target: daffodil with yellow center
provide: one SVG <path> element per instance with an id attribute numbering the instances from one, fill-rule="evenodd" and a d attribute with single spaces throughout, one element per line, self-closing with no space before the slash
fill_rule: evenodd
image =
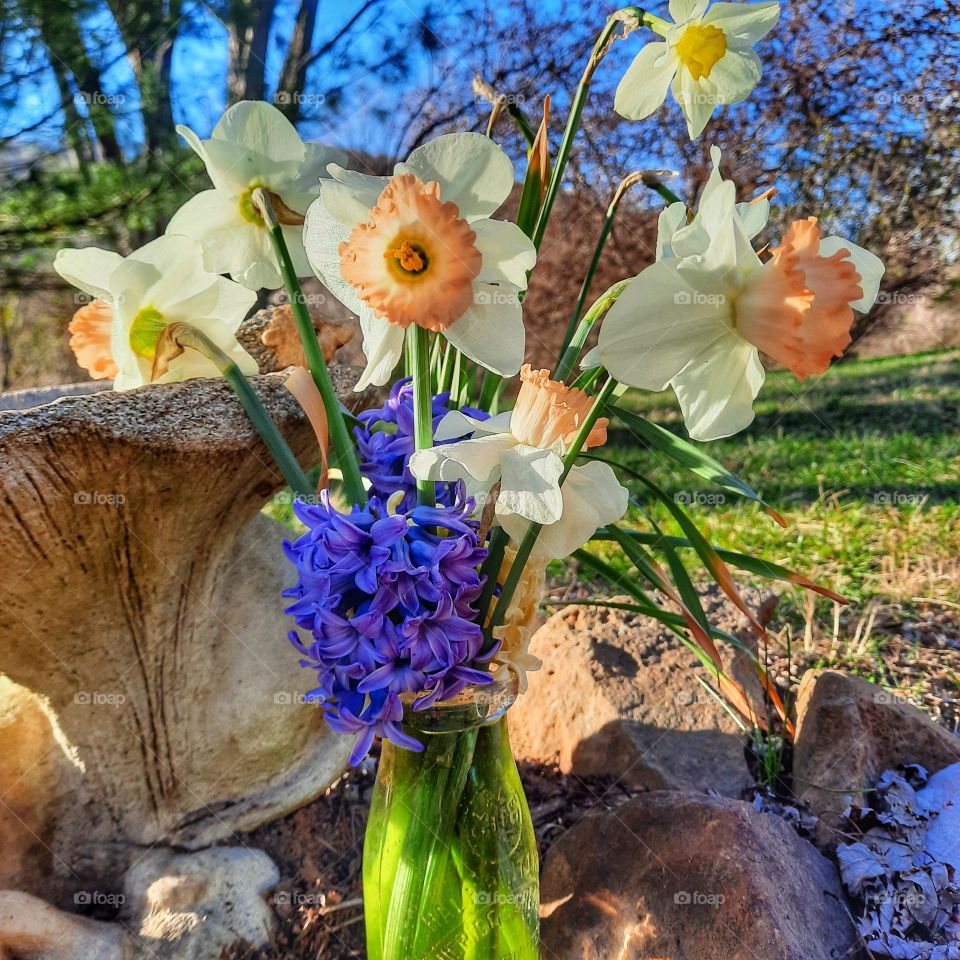
<path id="1" fill-rule="evenodd" d="M 253 201 L 253 192 L 260 187 L 269 193 L 298 277 L 311 275 L 303 248 L 302 225 L 305 211 L 318 192 L 320 176 L 329 162 L 342 158 L 340 152 L 317 144 L 305 144 L 291 123 L 277 108 L 264 102 L 242 101 L 230 107 L 213 129 L 210 139 L 202 140 L 189 127 L 179 125 L 176 129 L 203 161 L 214 187 L 193 197 L 172 217 L 166 233 L 192 237 L 202 244 L 206 266 L 215 273 L 229 273 L 234 280 L 251 289 L 282 287 L 282 280 L 263 218 Z"/>
<path id="2" fill-rule="evenodd" d="M 712 25 L 693 24 L 685 28 L 675 48 L 677 55 L 694 80 L 699 80 L 703 77 L 709 77 L 713 66 L 726 54 L 727 48 L 726 37 L 722 30 Z"/>
<path id="3" fill-rule="evenodd" d="M 640 52 L 619 84 L 615 100 L 615 110 L 627 119 L 640 120 L 651 115 L 663 104 L 669 89 L 685 115 L 691 141 L 699 136 L 717 107 L 741 101 L 749 95 L 761 77 L 760 62 L 752 47 L 778 22 L 779 4 L 776 0 L 754 3 L 717 2 L 708 8 L 708 0 L 670 0 L 669 8 L 674 24 L 664 23 L 664 41 L 647 44 Z"/>
<path id="4" fill-rule="evenodd" d="M 62 277 L 96 299 L 79 310 L 70 323 L 71 343 L 78 363 L 96 379 L 113 378 L 116 391 L 156 382 L 170 382 L 199 377 L 220 377 L 220 371 L 212 361 L 196 350 L 185 350 L 157 372 L 155 362 L 160 338 L 171 323 L 187 323 L 199 330 L 231 358 L 245 375 L 258 373 L 257 364 L 236 339 L 235 332 L 257 299 L 254 293 L 239 284 L 204 269 L 201 246 L 190 238 L 164 235 L 126 257 L 96 248 L 61 250 L 55 258 L 54 267 Z"/>

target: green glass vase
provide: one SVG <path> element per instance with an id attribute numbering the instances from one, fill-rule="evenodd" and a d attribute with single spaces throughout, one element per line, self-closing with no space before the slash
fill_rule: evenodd
<path id="1" fill-rule="evenodd" d="M 505 707 L 513 700 L 503 689 L 482 688 L 420 713 L 405 709 L 403 730 L 425 744 L 423 753 L 414 753 L 384 741 L 364 844 L 363 875 L 367 960 L 539 960 L 539 882 L 537 849 L 531 818 L 509 742 Z"/>

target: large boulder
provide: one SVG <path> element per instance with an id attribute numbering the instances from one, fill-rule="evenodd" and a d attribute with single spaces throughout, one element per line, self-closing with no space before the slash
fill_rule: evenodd
<path id="1" fill-rule="evenodd" d="M 904 699 L 862 678 L 830 670 L 811 670 L 802 677 L 796 703 L 797 716 L 793 774 L 794 793 L 818 817 L 817 838 L 823 845 L 833 841 L 844 823 L 843 811 L 858 794 L 873 787 L 881 773 L 903 764 L 919 763 L 932 773 L 960 760 L 960 739 Z"/>
<path id="2" fill-rule="evenodd" d="M 615 957 L 619 960 L 756 960 L 833 960 L 857 957 L 857 941 L 833 865 L 780 818 L 755 811 L 752 805 L 730 799 L 659 790 L 641 796 L 612 811 L 588 816 L 551 847 L 545 862 L 541 886 L 543 955 L 554 960 Z"/>
<path id="3" fill-rule="evenodd" d="M 744 755 L 745 738 L 736 723 L 696 680 L 704 673 L 693 654 L 671 632 L 652 619 L 616 609 L 574 605 L 554 614 L 534 635 L 530 651 L 545 662 L 541 670 L 529 675 L 530 689 L 511 710 L 511 738 L 518 758 L 536 762 L 558 760 L 561 771 L 582 776 L 612 776 L 631 786 L 650 789 L 711 789 L 736 798 L 753 783 Z M 745 628 L 745 618 L 713 587 L 703 594 L 704 609 L 717 627 L 731 632 Z M 731 656 L 731 671 L 739 668 Z"/>

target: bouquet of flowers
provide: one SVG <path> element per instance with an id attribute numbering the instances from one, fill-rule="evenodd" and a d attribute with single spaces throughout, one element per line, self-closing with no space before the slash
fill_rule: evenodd
<path id="1" fill-rule="evenodd" d="M 557 150 L 548 143 L 549 99 L 537 131 L 515 110 L 528 146 L 516 223 L 493 217 L 516 185 L 515 164 L 489 134 L 448 133 L 416 149 L 386 177 L 346 168 L 337 152 L 303 142 L 281 113 L 264 102 L 230 106 L 207 141 L 180 127 L 214 182 L 174 214 L 165 235 L 126 257 L 97 249 L 61 250 L 54 264 L 61 275 L 96 298 L 71 321 L 71 342 L 82 367 L 122 389 L 205 376 L 226 376 L 293 490 L 301 533 L 285 548 L 298 580 L 287 593 L 293 648 L 317 680 L 310 694 L 332 728 L 353 739 L 351 763 L 360 764 L 377 738 L 383 742 L 364 855 L 364 893 L 369 959 L 538 957 L 537 853 L 529 814 L 509 744 L 505 714 L 540 662 L 528 649 L 549 562 L 573 556 L 593 575 L 632 597 L 628 608 L 661 621 L 693 650 L 720 695 L 756 727 L 766 715 L 724 668 L 715 641 L 731 639 L 709 625 L 681 554 L 690 551 L 763 635 L 763 627 L 738 593 L 729 566 L 832 594 L 784 567 L 710 546 L 683 509 L 648 478 L 609 461 L 603 453 L 610 418 L 702 479 L 773 509 L 701 448 L 632 413 L 622 399 L 629 389 L 674 390 L 690 436 L 699 442 L 729 436 L 748 426 L 764 376 L 761 352 L 800 377 L 820 373 L 848 346 L 853 311 L 870 309 L 884 268 L 878 259 L 845 239 L 822 236 L 815 217 L 793 223 L 778 244 L 758 252 L 751 243 L 767 223 L 770 193 L 744 200 L 721 174 L 717 147 L 710 176 L 694 210 L 647 171 L 628 175 L 615 194 L 553 370 L 525 365 L 523 298 L 556 201 L 594 73 L 614 40 L 648 29 L 659 38 L 643 46 L 618 87 L 614 108 L 628 119 L 648 118 L 672 91 L 692 138 L 699 137 L 716 107 L 744 99 L 761 77 L 754 46 L 777 22 L 779 4 L 669 0 L 670 21 L 630 6 L 609 17 L 589 58 Z M 287 382 L 317 429 L 322 470 L 319 494 L 264 410 L 249 379 L 258 367 L 234 336 L 260 289 L 286 287 L 309 369 L 296 368 Z M 392 384 L 387 402 L 352 419 L 335 394 L 297 278 L 313 275 L 360 320 L 366 366 L 355 389 Z M 637 183 L 668 201 L 659 216 L 656 262 L 586 302 L 621 197 Z M 668 510 L 683 536 L 666 536 L 654 521 L 620 525 L 631 500 L 622 478 Z M 636 575 L 626 580 L 586 545 L 595 539 L 621 551 Z M 787 730 L 790 725 L 775 687 L 757 663 L 758 677 Z"/>

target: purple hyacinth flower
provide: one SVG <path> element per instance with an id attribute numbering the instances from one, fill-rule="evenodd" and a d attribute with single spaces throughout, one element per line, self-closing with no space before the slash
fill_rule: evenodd
<path id="1" fill-rule="evenodd" d="M 403 731 L 403 693 L 415 696 L 415 709 L 458 695 L 466 686 L 493 681 L 485 665 L 491 653 L 480 655 L 483 639 L 474 604 L 484 584 L 477 571 L 487 554 L 479 542 L 477 521 L 471 518 L 473 507 L 460 486 L 452 488 L 451 505 L 393 511 L 374 496 L 366 506 L 341 515 L 323 495 L 318 505 L 297 504 L 297 514 L 308 530 L 285 550 L 298 572 L 298 584 L 283 593 L 293 601 L 286 610 L 311 637 L 308 642 L 292 632 L 291 641 L 301 656 L 301 664 L 317 672 L 317 685 L 309 696 L 321 705 L 326 722 L 333 730 L 357 736 L 350 762 L 358 763 L 378 736 L 407 749 L 423 749 L 417 740 Z"/>

